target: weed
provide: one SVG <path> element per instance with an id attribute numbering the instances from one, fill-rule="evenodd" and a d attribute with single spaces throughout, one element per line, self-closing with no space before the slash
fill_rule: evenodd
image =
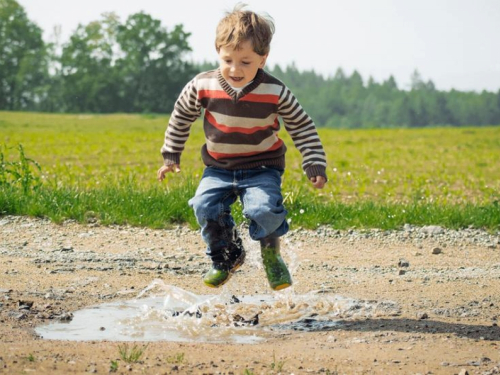
<path id="1" fill-rule="evenodd" d="M 143 347 L 139 347 L 136 345 L 130 348 L 129 347 L 127 343 L 126 343 L 122 345 L 118 345 L 119 353 L 120 354 L 120 358 L 127 363 L 136 363 L 140 361 L 140 359 L 144 353 L 148 346 L 149 345 L 147 345 Z"/>
<path id="2" fill-rule="evenodd" d="M 34 362 L 35 360 L 35 358 L 33 354 L 31 353 L 27 356 L 27 360 L 30 362 Z"/>
<path id="3" fill-rule="evenodd" d="M 118 361 L 114 361 L 112 360 L 110 364 L 110 367 L 109 372 L 117 372 L 118 368 Z"/>
<path id="4" fill-rule="evenodd" d="M 273 350 L 273 362 L 270 364 L 271 370 L 274 370 L 278 372 L 279 373 L 282 371 L 285 364 L 286 360 L 281 361 L 277 361 L 275 352 Z"/>
<path id="5" fill-rule="evenodd" d="M 184 362 L 185 358 L 185 354 L 183 353 L 178 353 L 174 355 L 166 358 L 167 362 L 173 364 L 180 364 Z"/>
<path id="6" fill-rule="evenodd" d="M 0 186 L 4 186 L 11 187 L 20 186 L 24 194 L 27 194 L 29 191 L 38 189 L 40 187 L 41 183 L 40 177 L 32 172 L 32 165 L 40 174 L 41 170 L 40 165 L 32 159 L 26 157 L 23 146 L 20 143 L 17 148 L 19 153 L 19 161 L 6 161 L 6 154 L 7 146 L 4 145 L 0 150 Z"/>
<path id="7" fill-rule="evenodd" d="M 246 368 L 243 373 L 243 375 L 254 375 L 254 372 Z"/>

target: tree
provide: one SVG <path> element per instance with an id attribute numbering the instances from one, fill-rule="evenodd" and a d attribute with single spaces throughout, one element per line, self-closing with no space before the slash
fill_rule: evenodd
<path id="1" fill-rule="evenodd" d="M 23 7 L 14 0 L 0 0 L 0 109 L 16 110 L 31 109 L 39 102 L 41 97 L 40 88 L 48 77 L 48 67 L 47 50 L 42 37 L 42 30 L 35 24 L 29 20 Z"/>
<path id="2" fill-rule="evenodd" d="M 114 53 L 116 29 L 118 25 L 118 18 L 114 13 L 103 14 L 103 20 L 91 22 L 86 26 L 80 25 L 71 36 L 69 42 L 63 46 L 61 61 L 61 72 L 63 84 L 64 100 L 64 109 L 71 112 L 114 112 L 120 109 L 118 98 L 118 81 L 114 67 Z"/>
<path id="3" fill-rule="evenodd" d="M 116 63 L 122 78 L 122 99 L 126 104 L 125 108 L 131 112 L 167 112 L 172 110 L 175 99 L 194 72 L 194 68 L 183 60 L 184 55 L 191 50 L 188 43 L 189 33 L 184 31 L 182 25 L 178 25 L 170 32 L 161 26 L 161 22 L 142 12 L 130 16 L 124 24 L 119 26 L 117 30 L 117 40 L 123 55 Z"/>
<path id="4" fill-rule="evenodd" d="M 425 89 L 425 84 L 420 74 L 417 70 L 414 70 L 414 71 L 411 76 L 411 90 L 420 90 Z"/>

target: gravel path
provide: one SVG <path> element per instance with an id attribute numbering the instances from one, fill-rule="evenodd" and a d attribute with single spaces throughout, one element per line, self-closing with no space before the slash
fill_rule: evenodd
<path id="1" fill-rule="evenodd" d="M 209 266 L 199 234 L 185 227 L 157 230 L 120 226 L 102 227 L 97 224 L 81 225 L 70 221 L 57 225 L 46 220 L 21 217 L 3 216 L 0 220 L 0 373 L 50 373 L 87 372 L 108 373 L 116 361 L 119 372 L 159 373 L 218 373 L 233 374 L 256 373 L 313 373 L 496 374 L 500 373 L 500 232 L 490 233 L 471 228 L 457 231 L 434 226 L 416 227 L 408 225 L 397 231 L 340 231 L 322 227 L 315 231 L 295 229 L 283 239 L 283 253 L 293 273 L 295 286 L 284 294 L 273 294 L 267 285 L 260 262 L 257 245 L 246 236 L 247 228 L 240 227 L 249 256 L 245 265 L 222 290 L 209 290 L 201 284 L 201 276 Z M 302 297 L 314 292 L 326 302 L 339 296 L 356 302 L 338 313 L 335 322 L 316 324 L 322 315 L 296 321 L 258 344 L 157 342 L 149 344 L 140 363 L 127 363 L 120 356 L 117 342 L 99 341 L 80 342 L 44 340 L 35 334 L 34 327 L 56 321 L 71 321 L 77 310 L 103 303 L 134 298 L 155 280 L 200 295 L 218 293 L 239 296 L 265 295 L 284 296 L 292 303 L 284 307 L 271 307 L 293 310 Z"/>

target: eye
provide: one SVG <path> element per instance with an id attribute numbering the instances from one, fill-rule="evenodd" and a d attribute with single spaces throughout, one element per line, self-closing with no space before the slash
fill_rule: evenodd
<path id="1" fill-rule="evenodd" d="M 248 62 L 242 62 L 243 65 L 249 65 L 252 63 Z"/>

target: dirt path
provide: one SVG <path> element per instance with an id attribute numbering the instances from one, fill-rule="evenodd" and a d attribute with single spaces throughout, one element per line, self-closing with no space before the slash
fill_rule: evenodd
<path id="1" fill-rule="evenodd" d="M 171 230 L 153 230 L 125 227 L 104 227 L 71 223 L 56 225 L 44 220 L 15 217 L 2 217 L 0 224 L 0 373 L 16 374 L 33 372 L 38 374 L 107 373 L 115 366 L 118 373 L 166 374 L 176 373 L 213 374 L 311 373 L 368 374 L 374 373 L 431 374 L 500 374 L 500 244 L 498 234 L 485 242 L 448 235 L 422 235 L 415 228 L 392 234 L 378 232 L 370 234 L 328 231 L 297 231 L 287 234 L 284 243 L 284 256 L 292 268 L 295 282 L 294 291 L 287 291 L 289 298 L 320 290 L 327 296 L 340 296 L 391 308 L 357 314 L 339 314 L 337 325 L 325 325 L 308 331 L 285 330 L 257 344 L 150 342 L 139 363 L 128 364 L 120 358 L 118 342 L 44 340 L 35 334 L 34 327 L 59 319 L 71 319 L 71 313 L 83 308 L 108 302 L 133 298 L 156 279 L 199 295 L 215 293 L 201 284 L 201 277 L 208 266 L 199 234 L 182 227 Z M 239 296 L 272 294 L 258 263 L 257 247 L 246 238 L 250 259 L 233 278 L 223 292 Z"/>

